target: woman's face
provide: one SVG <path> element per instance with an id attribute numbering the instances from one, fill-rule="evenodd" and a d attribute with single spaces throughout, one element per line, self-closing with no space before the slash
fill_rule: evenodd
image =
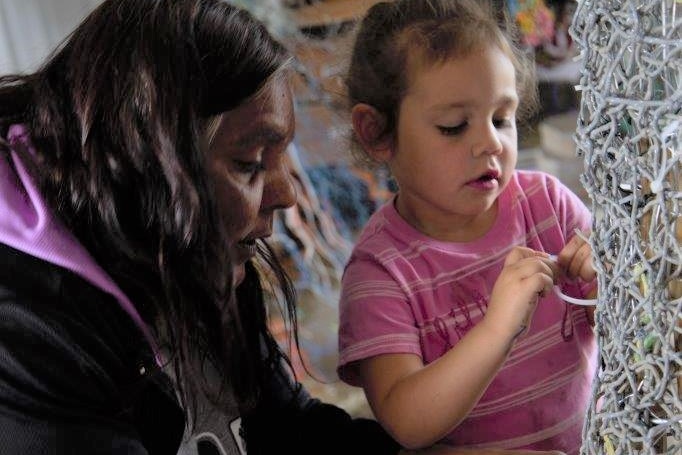
<path id="1" fill-rule="evenodd" d="M 229 246 L 234 268 L 234 286 L 238 285 L 244 279 L 244 264 L 256 254 L 256 240 L 271 236 L 274 210 L 289 207 L 295 203 L 296 196 L 286 150 L 294 135 L 294 118 L 291 88 L 286 78 L 276 76 L 257 96 L 234 109 L 223 114 L 217 131 L 209 149 L 208 160 L 210 174 L 230 244 Z"/>

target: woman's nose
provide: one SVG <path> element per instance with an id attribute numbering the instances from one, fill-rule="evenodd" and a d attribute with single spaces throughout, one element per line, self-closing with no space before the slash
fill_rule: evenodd
<path id="1" fill-rule="evenodd" d="M 499 154 L 502 150 L 502 143 L 499 137 L 499 131 L 491 121 L 482 127 L 476 136 L 475 145 L 474 143 L 473 152 L 474 156 L 479 156 L 483 154 Z"/>
<path id="2" fill-rule="evenodd" d="M 263 195 L 262 208 L 268 210 L 284 209 L 293 206 L 296 202 L 297 196 L 296 191 L 295 180 L 292 174 L 292 170 L 287 160 L 282 160 L 278 168 L 272 171 L 266 182 Z"/>

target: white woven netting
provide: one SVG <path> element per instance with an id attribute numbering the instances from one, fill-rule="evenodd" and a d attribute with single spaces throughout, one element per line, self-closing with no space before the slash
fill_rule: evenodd
<path id="1" fill-rule="evenodd" d="M 593 397 L 584 427 L 582 454 L 682 454 L 682 376 L 682 250 L 680 246 L 682 235 L 682 173 L 680 167 L 680 154 L 682 143 L 682 0 L 591 0 L 579 2 L 570 33 L 581 50 L 582 70 L 578 90 L 583 91 L 576 137 L 578 151 L 584 156 L 585 168 L 582 181 L 593 203 L 593 231 L 590 238 L 600 291 L 596 319 L 600 366 L 593 388 Z"/>

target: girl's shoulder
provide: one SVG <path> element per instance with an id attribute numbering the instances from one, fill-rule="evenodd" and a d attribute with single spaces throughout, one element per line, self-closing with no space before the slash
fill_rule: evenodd
<path id="1" fill-rule="evenodd" d="M 524 189 L 538 185 L 549 188 L 559 188 L 564 186 L 558 178 L 546 172 L 538 170 L 515 170 L 512 181 L 515 181 L 519 188 Z"/>
<path id="2" fill-rule="evenodd" d="M 525 215 L 539 221 L 555 215 L 561 224 L 565 225 L 566 232 L 571 231 L 577 226 L 583 228 L 588 224 L 591 217 L 590 212 L 584 201 L 556 177 L 545 172 L 532 170 L 520 170 L 515 172 L 514 177 L 509 185 L 515 204 Z"/>
<path id="3" fill-rule="evenodd" d="M 357 238 L 353 249 L 357 252 L 362 251 L 371 251 L 396 246 L 412 236 L 412 228 L 400 216 L 394 206 L 394 198 L 392 198 L 380 207 L 372 215 Z"/>
<path id="4" fill-rule="evenodd" d="M 567 198 L 575 198 L 575 196 L 569 188 L 557 177 L 546 172 L 537 170 L 516 170 L 509 186 L 510 191 L 514 192 L 517 197 L 522 197 L 531 200 L 541 199 L 555 204 Z"/>

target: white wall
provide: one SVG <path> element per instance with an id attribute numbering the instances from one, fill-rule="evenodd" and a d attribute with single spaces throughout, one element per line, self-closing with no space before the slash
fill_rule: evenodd
<path id="1" fill-rule="evenodd" d="M 0 0 L 0 74 L 31 71 L 35 69 L 42 61 L 76 26 L 84 16 L 99 4 L 101 0 Z"/>

